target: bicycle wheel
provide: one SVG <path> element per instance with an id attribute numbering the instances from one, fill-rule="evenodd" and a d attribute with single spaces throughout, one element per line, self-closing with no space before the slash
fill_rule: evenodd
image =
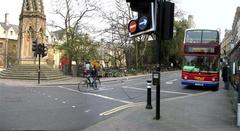
<path id="1" fill-rule="evenodd" d="M 99 79 L 97 76 L 96 81 L 98 85 L 101 85 L 100 77 Z"/>
<path id="2" fill-rule="evenodd" d="M 96 90 L 98 89 L 96 79 L 92 84 L 93 89 Z"/>
<path id="3" fill-rule="evenodd" d="M 84 80 L 85 81 L 80 81 L 78 84 L 78 91 L 85 91 L 88 87 L 88 83 Z"/>

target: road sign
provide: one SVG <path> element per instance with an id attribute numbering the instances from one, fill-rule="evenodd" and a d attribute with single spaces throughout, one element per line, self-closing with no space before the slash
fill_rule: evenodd
<path id="1" fill-rule="evenodd" d="M 128 29 L 129 29 L 129 37 L 131 38 L 139 36 L 143 34 L 147 34 L 154 33 L 156 30 L 156 18 L 157 14 L 156 14 L 157 9 L 156 8 L 157 4 L 156 2 L 157 0 L 137 0 L 128 0 L 129 3 L 130 1 L 130 6 L 132 10 L 137 12 L 138 14 L 138 18 L 134 20 L 133 24 L 132 21 L 130 21 Z M 136 26 L 135 23 L 136 22 Z"/>
<path id="2" fill-rule="evenodd" d="M 139 20 L 138 26 L 140 30 L 145 30 L 147 27 L 149 23 L 148 18 L 146 16 L 142 16 Z"/>
<path id="3" fill-rule="evenodd" d="M 136 20 L 131 20 L 129 23 L 129 27 L 128 28 L 130 33 L 135 33 L 137 30 L 137 24 Z"/>

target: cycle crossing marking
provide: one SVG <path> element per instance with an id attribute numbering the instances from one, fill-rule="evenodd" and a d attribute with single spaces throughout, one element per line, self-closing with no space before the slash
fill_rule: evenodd
<path id="1" fill-rule="evenodd" d="M 134 103 L 129 101 L 128 101 L 114 98 L 102 95 L 91 93 L 80 92 L 77 90 L 72 89 L 61 86 L 58 86 L 58 88 L 64 89 L 70 91 L 82 94 L 89 95 L 102 98 L 110 100 L 119 102 L 127 104 Z"/>

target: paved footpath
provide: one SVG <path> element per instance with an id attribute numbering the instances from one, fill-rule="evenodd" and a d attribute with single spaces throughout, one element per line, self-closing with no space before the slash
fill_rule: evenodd
<path id="1" fill-rule="evenodd" d="M 40 82 L 40 86 L 46 86 L 51 85 L 49 86 L 58 85 L 77 85 L 82 78 L 78 77 L 71 77 L 67 76 L 65 79 L 57 80 L 48 80 L 50 81 L 45 80 L 41 80 Z M 27 87 L 28 86 L 33 87 L 31 86 L 36 86 L 38 85 L 38 81 L 36 80 L 22 80 L 6 79 L 0 79 L 0 85 L 18 86 L 23 86 Z M 147 76 L 145 75 L 138 75 L 136 76 L 117 77 L 113 77 L 101 78 L 101 82 L 113 81 L 120 80 L 124 80 L 133 78 L 137 78 L 143 76 Z M 178 71 L 171 71 L 167 72 L 161 72 L 164 74 L 176 72 L 180 72 Z"/>
<path id="2" fill-rule="evenodd" d="M 84 78 L 78 77 L 66 77 L 68 78 L 57 80 L 48 80 L 50 81 L 45 80 L 41 80 L 40 82 L 40 86 L 44 86 L 65 85 L 76 85 Z M 38 81 L 36 80 L 22 80 L 6 79 L 0 79 L 0 85 L 18 86 L 30 87 L 34 86 L 38 86 Z M 118 77 L 100 78 L 101 82 L 105 82 L 121 80 L 125 80 L 133 78 L 137 78 L 143 76 L 147 76 L 145 75 L 139 75 L 135 76 L 119 77 Z"/>
<path id="3" fill-rule="evenodd" d="M 161 120 L 154 120 L 155 113 L 155 109 L 151 110 L 146 110 L 144 105 L 140 105 L 127 110 L 121 112 L 115 116 L 86 129 L 83 131 L 240 131 L 240 128 L 236 127 L 236 117 L 232 110 L 229 99 L 227 95 L 227 91 L 223 90 L 220 90 L 216 92 L 209 92 L 191 96 L 185 97 L 180 97 L 176 99 L 171 99 L 161 102 Z"/>

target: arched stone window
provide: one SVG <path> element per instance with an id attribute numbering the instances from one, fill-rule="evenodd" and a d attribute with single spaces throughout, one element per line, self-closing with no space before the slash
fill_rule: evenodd
<path id="1" fill-rule="evenodd" d="M 44 42 L 44 33 L 42 28 L 40 28 L 39 33 L 39 39 L 41 43 Z"/>
<path id="2" fill-rule="evenodd" d="M 29 31 L 31 35 L 31 37 L 32 39 L 36 38 L 35 35 L 34 29 L 30 26 Z"/>

